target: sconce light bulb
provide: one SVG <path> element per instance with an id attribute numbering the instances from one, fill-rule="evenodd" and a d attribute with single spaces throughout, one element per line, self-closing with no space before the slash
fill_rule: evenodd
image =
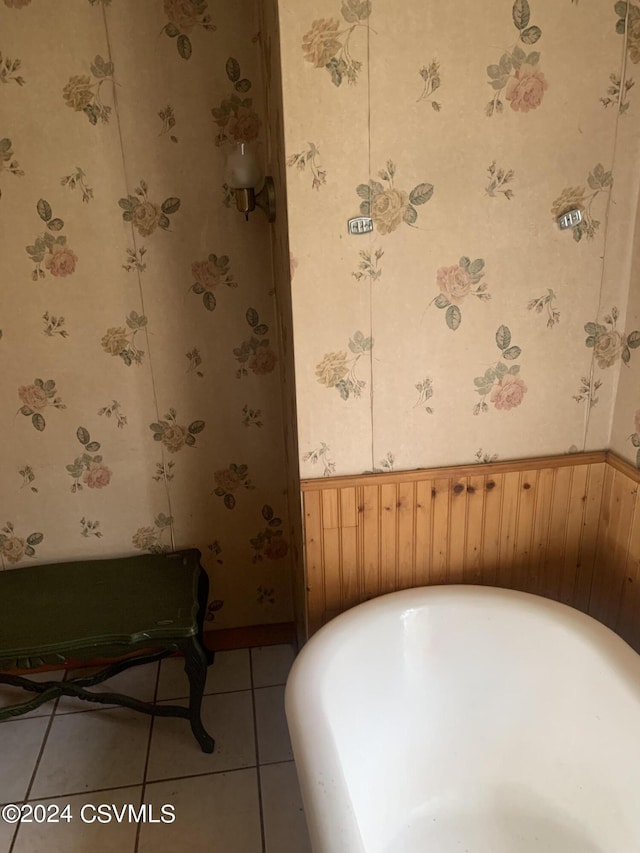
<path id="1" fill-rule="evenodd" d="M 227 184 L 234 189 L 254 189 L 258 187 L 262 179 L 262 172 L 255 156 L 245 143 L 240 143 L 229 155 L 227 159 Z"/>

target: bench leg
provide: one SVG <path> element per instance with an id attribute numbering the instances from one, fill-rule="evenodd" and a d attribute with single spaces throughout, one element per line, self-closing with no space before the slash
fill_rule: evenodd
<path id="1" fill-rule="evenodd" d="M 201 720 L 201 706 L 207 671 L 207 661 L 204 651 L 194 637 L 182 647 L 185 661 L 185 672 L 189 679 L 190 686 L 189 709 L 189 718 L 192 731 L 204 753 L 213 753 L 215 742 L 206 731 Z"/>

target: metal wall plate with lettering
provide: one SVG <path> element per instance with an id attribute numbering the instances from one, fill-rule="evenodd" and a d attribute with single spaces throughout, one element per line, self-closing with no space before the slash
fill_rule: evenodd
<path id="1" fill-rule="evenodd" d="M 356 235 L 369 233 L 369 232 L 373 231 L 373 221 L 371 217 L 362 216 L 354 218 L 348 220 L 348 228 L 349 234 Z"/>
<path id="2" fill-rule="evenodd" d="M 580 209 L 576 209 L 569 211 L 557 218 L 558 225 L 561 230 L 565 230 L 577 226 L 582 220 L 582 214 Z"/>

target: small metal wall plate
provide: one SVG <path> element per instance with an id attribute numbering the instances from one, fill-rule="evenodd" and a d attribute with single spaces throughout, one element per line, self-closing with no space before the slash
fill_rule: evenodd
<path id="1" fill-rule="evenodd" d="M 560 229 L 565 230 L 577 226 L 582 220 L 582 213 L 580 209 L 574 209 L 558 217 L 557 222 Z"/>
<path id="2" fill-rule="evenodd" d="M 348 220 L 348 234 L 355 235 L 365 234 L 373 231 L 373 221 L 371 217 L 364 216 L 360 216 Z"/>

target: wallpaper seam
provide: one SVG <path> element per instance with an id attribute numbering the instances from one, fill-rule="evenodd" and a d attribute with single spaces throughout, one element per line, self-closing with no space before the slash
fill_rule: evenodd
<path id="1" fill-rule="evenodd" d="M 610 228 L 610 213 L 613 193 L 609 193 L 607 200 L 605 214 L 605 224 L 603 240 L 602 269 L 598 303 L 597 317 L 599 318 L 602 304 L 607 258 L 607 245 Z M 622 363 L 618 361 L 612 379 L 612 393 L 607 432 L 607 449 L 611 446 L 615 409 L 615 405 L 622 367 Z M 625 27 L 623 38 L 620 77 L 621 82 L 619 100 L 623 97 L 626 74 L 629 19 L 630 4 L 627 4 L 625 16 Z M 620 114 L 619 108 L 616 112 L 612 147 L 611 170 L 615 175 L 616 165 L 616 157 L 618 150 L 618 141 Z M 583 450 L 586 450 L 591 406 L 587 406 Z M 592 352 L 590 371 L 590 384 L 593 385 L 595 370 L 595 352 Z M 629 278 L 625 291 L 625 317 L 630 293 L 631 281 Z"/>
<path id="2" fill-rule="evenodd" d="M 114 111 L 119 141 L 125 187 L 127 195 L 130 195 L 130 184 L 127 169 L 123 137 L 118 104 L 117 85 L 113 86 L 113 95 Z M 170 493 L 168 485 L 165 461 L 165 451 L 161 444 L 160 450 L 162 462 L 163 480 L 170 522 L 169 531 L 172 551 L 176 551 L 174 525 Z M 149 372 L 156 416 L 156 420 L 160 422 L 160 416 L 154 372 L 152 355 L 148 327 L 146 325 L 144 331 L 147 348 Z M 102 10 L 109 61 L 112 61 L 111 44 L 107 20 L 106 6 L 102 3 Z M 135 272 L 138 285 L 138 292 L 143 316 L 146 316 L 144 305 L 144 295 L 140 270 L 136 268 Z M 130 226 L 131 237 L 136 255 L 138 252 L 138 246 L 134 227 L 132 222 Z"/>

